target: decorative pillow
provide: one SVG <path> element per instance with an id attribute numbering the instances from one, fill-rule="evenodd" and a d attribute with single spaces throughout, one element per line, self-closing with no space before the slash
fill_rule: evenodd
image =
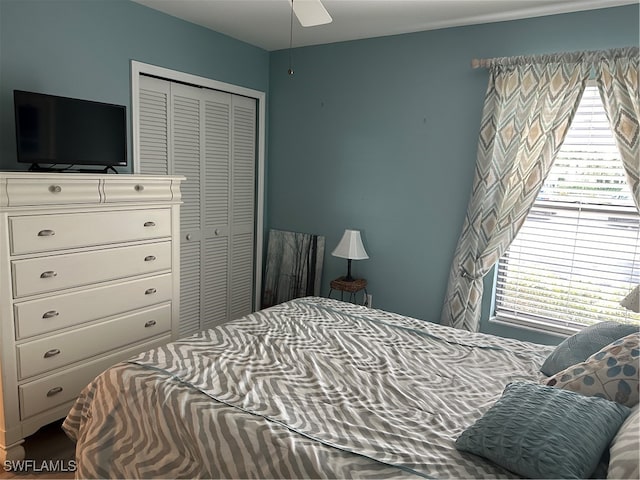
<path id="1" fill-rule="evenodd" d="M 543 381 L 546 385 L 573 391 L 589 396 L 597 396 L 632 407 L 639 402 L 640 340 L 640 333 L 634 333 L 613 342 L 591 356 L 585 361 L 572 366 Z"/>
<path id="2" fill-rule="evenodd" d="M 546 375 L 551 376 L 577 363 L 585 361 L 589 356 L 597 352 L 605 346 L 618 339 L 633 333 L 638 333 L 638 328 L 633 326 L 612 322 L 602 322 L 587 327 L 566 339 L 556 347 L 543 364 L 540 371 Z"/>
<path id="3" fill-rule="evenodd" d="M 626 406 L 597 397 L 588 397 L 568 391 L 533 383 L 515 382 L 508 384 L 500 399 L 477 421 L 460 435 L 455 444 L 457 449 L 482 456 L 519 475 L 531 478 L 588 478 L 595 469 L 603 453 L 630 411 Z"/>
<path id="4" fill-rule="evenodd" d="M 640 406 L 636 405 L 620 428 L 613 440 L 610 446 L 610 458 L 607 476 L 608 479 L 636 479 L 640 478 Z"/>

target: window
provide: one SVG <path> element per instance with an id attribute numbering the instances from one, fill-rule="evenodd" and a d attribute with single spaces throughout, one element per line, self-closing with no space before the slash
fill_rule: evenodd
<path id="1" fill-rule="evenodd" d="M 615 142 L 596 85 L 588 84 L 565 141 L 537 198 L 523 226 L 511 246 L 498 263 L 494 303 L 496 320 L 555 333 L 571 333 L 584 326 L 604 321 L 615 321 L 640 325 L 640 316 L 619 305 L 620 300 L 640 281 L 640 220 Z"/>

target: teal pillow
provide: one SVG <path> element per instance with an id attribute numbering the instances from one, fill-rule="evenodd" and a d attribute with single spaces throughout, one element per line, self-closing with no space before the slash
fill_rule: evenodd
<path id="1" fill-rule="evenodd" d="M 614 341 L 631 334 L 638 332 L 638 327 L 614 322 L 601 322 L 585 328 L 564 340 L 547 358 L 540 369 L 541 372 L 548 376 L 552 376 L 561 371 L 566 369 L 571 366 L 584 361 L 589 357 Z"/>
<path id="2" fill-rule="evenodd" d="M 515 382 L 507 385 L 502 396 L 482 417 L 460 435 L 455 443 L 457 449 L 484 457 L 513 472 L 529 478 L 588 478 L 595 469 L 603 453 L 630 412 L 629 408 L 599 397 L 587 397 L 573 392 L 533 383 Z"/>

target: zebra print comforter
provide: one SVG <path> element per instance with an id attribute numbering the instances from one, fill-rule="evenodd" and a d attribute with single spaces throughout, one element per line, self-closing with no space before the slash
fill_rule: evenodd
<path id="1" fill-rule="evenodd" d="M 515 475 L 476 456 L 459 452 L 454 447 L 455 438 L 493 404 L 509 381 L 539 379 L 538 368 L 553 348 L 508 339 L 456 330 L 412 318 L 328 299 L 309 297 L 281 304 L 145 353 L 105 371 L 83 391 L 62 426 L 77 443 L 78 478 L 393 478 L 404 477 L 451 478 L 507 478 Z"/>

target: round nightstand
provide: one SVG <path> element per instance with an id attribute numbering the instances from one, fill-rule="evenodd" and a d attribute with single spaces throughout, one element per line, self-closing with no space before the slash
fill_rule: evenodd
<path id="1" fill-rule="evenodd" d="M 357 293 L 363 290 L 364 294 L 362 305 L 366 299 L 367 291 L 366 289 L 367 283 L 366 279 L 355 279 L 351 281 L 346 281 L 344 277 L 340 277 L 330 282 L 330 291 L 328 296 L 331 297 L 333 290 L 340 291 L 340 300 L 344 301 L 344 295 L 346 291 L 349 295 L 349 301 L 352 303 L 356 303 L 356 299 Z"/>

